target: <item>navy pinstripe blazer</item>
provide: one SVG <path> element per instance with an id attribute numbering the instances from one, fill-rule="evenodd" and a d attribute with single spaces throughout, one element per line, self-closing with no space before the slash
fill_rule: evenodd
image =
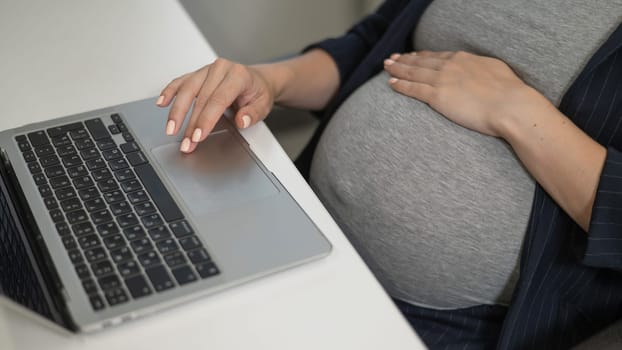
<path id="1" fill-rule="evenodd" d="M 581 341 L 622 317 L 622 43 L 622 25 L 620 25 L 589 61 L 562 99 L 559 109 L 586 133 L 608 149 L 606 161 L 601 177 L 587 234 L 554 202 L 540 186 L 536 186 L 534 201 L 521 256 L 520 277 L 499 338 L 498 348 L 566 348 Z M 342 37 L 323 41 L 310 47 L 319 47 L 327 51 L 337 62 L 341 78 L 341 85 L 337 95 L 321 115 L 322 120 L 320 128 L 297 162 L 302 173 L 307 174 L 313 150 L 326 123 L 335 110 L 355 89 L 381 70 L 384 59 L 394 52 L 406 52 L 412 50 L 412 34 L 415 26 L 430 0 L 387 0 L 377 11 L 360 22 Z"/>

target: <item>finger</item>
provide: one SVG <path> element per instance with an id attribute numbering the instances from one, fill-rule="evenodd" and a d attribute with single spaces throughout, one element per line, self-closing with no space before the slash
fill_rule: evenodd
<path id="1" fill-rule="evenodd" d="M 385 70 L 392 76 L 399 79 L 428 84 L 429 85 L 434 85 L 438 78 L 439 72 L 435 70 L 412 65 L 405 64 L 400 62 L 393 62 L 393 63 L 385 61 Z"/>
<path id="2" fill-rule="evenodd" d="M 391 78 L 389 81 L 390 86 L 396 91 L 407 96 L 415 98 L 421 101 L 429 104 L 432 99 L 435 89 L 434 87 L 427 84 L 398 79 L 396 78 Z"/>
<path id="3" fill-rule="evenodd" d="M 181 85 L 177 91 L 174 101 L 169 111 L 166 132 L 170 135 L 176 134 L 179 128 L 183 123 L 183 121 L 194 99 L 198 92 L 205 77 L 206 71 L 200 73 L 196 72 L 190 75 Z"/>
<path id="4" fill-rule="evenodd" d="M 414 53 L 410 53 L 401 55 L 396 59 L 394 61 L 409 65 L 415 65 L 424 68 L 432 69 L 437 71 L 441 69 L 446 61 L 446 60 L 431 56 L 424 56 L 418 55 Z"/>
<path id="5" fill-rule="evenodd" d="M 228 61 L 220 59 L 213 64 L 212 69 L 208 73 L 195 99 L 190 119 L 189 119 L 185 134 L 192 134 L 195 130 L 195 126 L 200 115 L 206 106 L 208 101 L 216 89 L 223 81 L 232 64 Z"/>
<path id="6" fill-rule="evenodd" d="M 270 111 L 271 106 L 269 102 L 264 100 L 257 100 L 250 104 L 240 107 L 236 113 L 234 120 L 238 128 L 243 129 L 247 128 L 253 125 L 267 116 Z"/>
<path id="7" fill-rule="evenodd" d="M 161 92 L 156 104 L 161 107 L 165 107 L 169 105 L 169 104 L 173 99 L 177 92 L 179 88 L 187 78 L 191 74 L 185 74 L 172 80 Z"/>

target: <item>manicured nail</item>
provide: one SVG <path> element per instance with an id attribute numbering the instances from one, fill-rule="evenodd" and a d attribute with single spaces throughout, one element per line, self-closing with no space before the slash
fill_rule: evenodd
<path id="1" fill-rule="evenodd" d="M 187 138 L 184 138 L 181 144 L 180 151 L 186 153 L 189 151 L 190 145 L 190 139 L 186 137 Z"/>
<path id="2" fill-rule="evenodd" d="M 388 66 L 389 66 L 395 63 L 395 61 L 391 59 L 385 59 L 384 62 L 385 65 Z"/>
<path id="3" fill-rule="evenodd" d="M 166 134 L 168 135 L 172 135 L 174 134 L 175 126 L 175 121 L 171 120 L 170 119 L 167 123 L 166 130 Z"/>
<path id="4" fill-rule="evenodd" d="M 158 101 L 157 99 L 156 105 L 160 105 L 162 104 L 164 100 L 164 96 L 160 95 L 162 96 L 159 96 Z"/>
<path id="5" fill-rule="evenodd" d="M 202 132 L 200 128 L 196 128 L 193 133 L 192 136 L 192 141 L 195 142 L 195 143 L 200 141 Z"/>
<path id="6" fill-rule="evenodd" d="M 389 79 L 389 83 L 393 84 L 397 82 L 398 80 L 399 79 L 393 77 Z"/>
<path id="7" fill-rule="evenodd" d="M 251 120 L 250 116 L 246 115 L 245 114 L 242 118 L 243 125 L 242 128 L 246 128 L 250 125 L 251 121 Z"/>
<path id="8" fill-rule="evenodd" d="M 395 61 L 395 60 L 399 59 L 399 58 L 401 55 L 397 53 L 395 53 L 391 55 L 390 58 Z"/>

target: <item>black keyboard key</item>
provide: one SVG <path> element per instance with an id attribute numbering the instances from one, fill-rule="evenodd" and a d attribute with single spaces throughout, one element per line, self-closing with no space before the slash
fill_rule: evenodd
<path id="1" fill-rule="evenodd" d="M 97 141 L 97 146 L 100 150 L 104 151 L 105 150 L 111 149 L 116 147 L 116 143 L 110 138 L 106 138 L 108 139 L 104 139 Z"/>
<path id="2" fill-rule="evenodd" d="M 31 174 L 35 174 L 43 172 L 38 162 L 29 162 L 31 163 L 27 163 L 27 165 L 31 173 Z M 46 168 L 46 172 L 47 174 L 47 170 Z"/>
<path id="3" fill-rule="evenodd" d="M 150 164 L 143 164 L 133 168 L 158 208 L 167 222 L 178 220 L 183 218 L 183 214 L 153 168 Z"/>
<path id="4" fill-rule="evenodd" d="M 72 187 L 64 187 L 66 188 L 62 188 L 55 191 L 56 197 L 61 201 L 72 198 L 75 198 L 77 195 L 75 191 Z"/>
<path id="5" fill-rule="evenodd" d="M 124 290 L 120 288 L 115 288 L 117 289 L 108 290 L 104 292 L 107 302 L 112 306 L 127 302 L 129 300 L 127 295 L 125 291 Z"/>
<path id="6" fill-rule="evenodd" d="M 110 252 L 112 260 L 117 264 L 131 259 L 133 256 L 130 249 L 126 246 L 121 246 L 123 247 L 113 250 Z"/>
<path id="7" fill-rule="evenodd" d="M 66 175 L 62 175 L 57 177 L 51 178 L 49 182 L 52 188 L 54 189 L 58 189 L 60 188 L 69 186 L 71 183 L 69 179 Z"/>
<path id="8" fill-rule="evenodd" d="M 155 290 L 159 292 L 172 288 L 175 286 L 169 274 L 166 270 L 163 265 L 158 265 L 145 270 Z"/>
<path id="9" fill-rule="evenodd" d="M 75 267 L 76 272 L 79 278 L 82 280 L 90 277 L 90 271 L 88 266 L 84 264 L 80 264 Z"/>
<path id="10" fill-rule="evenodd" d="M 150 229 L 164 224 L 163 220 L 162 219 L 159 214 L 155 213 L 157 214 L 152 214 L 141 217 L 141 220 L 146 229 Z"/>
<path id="11" fill-rule="evenodd" d="M 95 233 L 93 226 L 90 222 L 84 222 L 73 225 L 72 228 L 73 231 L 76 237 L 77 235 L 78 237 Z"/>
<path id="12" fill-rule="evenodd" d="M 111 114 L 111 116 L 110 116 L 112 120 L 115 124 L 123 122 L 121 116 L 117 113 L 113 113 L 115 114 Z"/>
<path id="13" fill-rule="evenodd" d="M 70 145 L 65 145 L 67 146 L 62 146 L 57 149 L 58 153 L 58 154 L 61 158 L 77 154 L 77 152 L 74 146 Z"/>
<path id="14" fill-rule="evenodd" d="M 88 137 L 88 133 L 86 130 L 86 129 L 81 128 L 79 129 L 73 130 L 68 133 L 73 141 L 83 139 Z"/>
<path id="15" fill-rule="evenodd" d="M 104 209 L 102 210 L 96 211 L 90 214 L 92 222 L 96 225 L 102 224 L 113 220 L 113 218 L 111 214 L 108 209 Z"/>
<path id="16" fill-rule="evenodd" d="M 109 138 L 110 134 L 100 118 L 95 118 L 85 121 L 84 123 L 87 128 L 91 134 L 94 140 L 99 140 Z"/>
<path id="17" fill-rule="evenodd" d="M 99 169 L 95 170 L 91 173 L 95 181 L 99 181 L 107 179 L 112 177 L 112 175 L 108 169 L 106 168 L 101 168 L 103 169 Z"/>
<path id="18" fill-rule="evenodd" d="M 206 261 L 210 261 L 211 260 L 207 252 L 204 248 L 200 248 L 202 249 L 198 249 L 187 251 L 187 255 L 191 262 L 195 264 Z"/>
<path id="19" fill-rule="evenodd" d="M 88 161 L 86 161 L 86 165 L 89 170 L 91 171 L 104 168 L 106 167 L 105 161 L 101 158 L 96 158 L 98 159 L 92 159 Z"/>
<path id="20" fill-rule="evenodd" d="M 62 166 L 59 165 L 55 166 L 49 167 L 45 169 L 45 173 L 48 178 L 50 178 L 63 175 L 65 174 L 65 172 Z M 31 164 L 37 164 L 35 163 L 28 163 Z"/>
<path id="21" fill-rule="evenodd" d="M 35 183 L 35 184 L 40 185 L 45 184 L 47 183 L 47 179 L 45 175 L 42 173 L 36 173 L 38 174 L 33 174 L 33 179 Z"/>
<path id="22" fill-rule="evenodd" d="M 209 261 L 210 262 L 203 262 L 195 265 L 195 268 L 201 277 L 202 278 L 208 278 L 219 274 L 219 270 L 213 262 Z"/>
<path id="23" fill-rule="evenodd" d="M 135 140 L 134 139 L 130 132 L 122 132 L 123 139 L 127 142 L 131 142 Z"/>
<path id="24" fill-rule="evenodd" d="M 80 155 L 85 161 L 98 158 L 100 157 L 100 155 L 99 151 L 95 148 L 91 148 L 87 149 L 80 151 Z"/>
<path id="25" fill-rule="evenodd" d="M 122 236 L 118 234 L 114 234 L 116 235 L 109 236 L 103 239 L 104 243 L 109 250 L 112 250 L 120 248 L 126 246 L 125 240 L 124 240 L 123 236 Z"/>
<path id="26" fill-rule="evenodd" d="M 52 143 L 57 150 L 58 150 L 59 147 L 62 147 L 67 146 L 72 144 L 72 142 L 70 138 L 69 138 L 67 134 L 52 138 Z"/>
<path id="27" fill-rule="evenodd" d="M 121 183 L 121 186 L 124 192 L 131 192 L 143 189 L 141 183 L 136 179 L 132 179 L 134 180 L 129 180 Z M 144 215 L 142 214 L 138 213 L 140 214 L 138 215 Z"/>
<path id="28" fill-rule="evenodd" d="M 130 169 L 121 169 L 123 170 L 119 170 L 114 173 L 118 181 L 121 182 L 133 179 L 135 178 L 135 176 L 134 172 Z"/>
<path id="29" fill-rule="evenodd" d="M 100 246 L 84 251 L 85 256 L 88 262 L 90 263 L 107 258 L 107 255 L 105 249 Z"/>
<path id="30" fill-rule="evenodd" d="M 84 202 L 84 205 L 87 211 L 91 213 L 95 211 L 98 211 L 106 208 L 106 205 L 104 201 L 101 197 L 97 197 L 97 198 L 87 201 Z"/>
<path id="31" fill-rule="evenodd" d="M 58 232 L 60 236 L 62 236 L 71 235 L 71 231 L 70 227 L 67 223 L 63 221 L 64 222 L 60 222 L 55 225 Z"/>
<path id="32" fill-rule="evenodd" d="M 179 242 L 183 249 L 187 251 L 190 250 L 201 247 L 201 243 L 198 238 L 197 236 L 191 235 L 193 236 L 188 236 L 180 239 Z"/>
<path id="33" fill-rule="evenodd" d="M 49 185 L 45 184 L 44 184 L 40 186 L 38 188 L 41 197 L 47 197 L 53 195 L 53 192 Z"/>
<path id="34" fill-rule="evenodd" d="M 125 199 L 122 192 L 118 190 L 114 191 L 110 192 L 104 193 L 104 198 L 108 204 L 116 203 Z"/>
<path id="35" fill-rule="evenodd" d="M 27 162 L 32 162 L 37 160 L 37 158 L 33 152 L 31 151 L 27 151 L 23 153 L 24 160 Z"/>
<path id="36" fill-rule="evenodd" d="M 139 239 L 146 237 L 146 236 L 145 232 L 141 226 L 133 226 L 131 227 L 125 228 L 124 231 L 123 231 L 128 241 L 131 241 Z"/>
<path id="37" fill-rule="evenodd" d="M 137 257 L 139 261 L 144 268 L 148 268 L 152 266 L 157 265 L 161 263 L 161 261 L 158 255 L 155 251 L 148 251 L 150 252 L 143 253 L 138 255 Z"/>
<path id="38" fill-rule="evenodd" d="M 196 275 L 192 270 L 192 268 L 186 265 L 184 266 L 178 267 L 172 270 L 172 272 L 177 282 L 181 285 L 182 285 L 193 282 L 197 280 L 197 276 Z"/>
<path id="39" fill-rule="evenodd" d="M 129 213 L 133 210 L 127 201 L 122 201 L 120 202 L 114 203 L 110 205 L 110 209 L 115 216 L 116 216 Z"/>
<path id="40" fill-rule="evenodd" d="M 130 213 L 131 214 L 127 214 L 121 215 L 117 217 L 117 221 L 119 224 L 121 228 L 123 228 L 131 226 L 138 224 L 138 220 L 134 214 Z"/>
<path id="41" fill-rule="evenodd" d="M 78 150 L 87 150 L 85 149 L 93 148 L 95 145 L 91 139 L 87 137 L 83 138 L 82 138 L 75 141 L 75 145 Z"/>
<path id="42" fill-rule="evenodd" d="M 108 126 L 109 132 L 113 135 L 121 133 L 121 132 L 117 126 L 113 124 Z"/>
<path id="43" fill-rule="evenodd" d="M 127 194 L 128 198 L 133 205 L 146 201 L 149 199 L 145 191 L 143 190 L 138 190 L 140 191 L 131 192 Z"/>
<path id="44" fill-rule="evenodd" d="M 156 245 L 161 254 L 167 254 L 178 250 L 179 248 L 178 244 L 177 244 L 176 240 L 170 238 L 168 239 L 162 240 L 157 242 Z"/>
<path id="45" fill-rule="evenodd" d="M 78 248 L 78 246 L 73 236 L 68 235 L 70 236 L 66 236 L 62 237 L 62 240 L 63 244 L 67 250 L 76 249 Z"/>
<path id="46" fill-rule="evenodd" d="M 74 123 L 68 124 L 56 127 L 54 127 L 47 129 L 47 132 L 50 137 L 53 138 L 64 135 L 68 132 L 74 130 L 83 129 L 83 124 L 80 122 L 76 122 Z"/>
<path id="47" fill-rule="evenodd" d="M 120 232 L 118 227 L 116 223 L 114 222 L 108 222 L 108 223 L 97 225 L 96 228 L 100 236 L 105 237 L 110 235 L 119 233 Z"/>
<path id="48" fill-rule="evenodd" d="M 141 151 L 137 151 L 139 152 L 127 153 L 126 157 L 129 163 L 133 166 L 135 166 L 147 163 L 149 162 Z"/>
<path id="49" fill-rule="evenodd" d="M 122 158 L 118 158 L 120 159 L 116 159 L 109 162 L 110 169 L 113 171 L 116 171 L 122 169 L 128 168 L 129 166 L 126 160 Z"/>
<path id="50" fill-rule="evenodd" d="M 141 254 L 147 252 L 153 251 L 153 246 L 149 239 L 145 238 L 141 238 L 130 242 L 132 248 L 136 254 Z"/>
<path id="51" fill-rule="evenodd" d="M 126 125 L 123 122 L 120 122 L 116 123 L 117 126 L 121 132 L 127 132 L 128 130 Z"/>
<path id="52" fill-rule="evenodd" d="M 134 299 L 137 299 L 151 294 L 152 292 L 144 276 L 138 275 L 133 277 L 125 279 L 125 283 L 130 293 Z"/>
<path id="53" fill-rule="evenodd" d="M 60 162 L 59 158 L 54 154 L 52 154 L 41 158 L 40 161 L 41 166 L 46 167 L 59 164 Z"/>
<path id="54" fill-rule="evenodd" d="M 68 223 L 73 225 L 74 224 L 84 221 L 88 220 L 88 216 L 86 212 L 83 210 L 75 210 L 77 211 L 73 211 L 66 214 Z"/>
<path id="55" fill-rule="evenodd" d="M 98 191 L 95 187 L 89 187 L 91 188 L 82 189 L 78 191 L 79 197 L 84 201 L 88 201 L 97 198 L 99 198 L 100 195 Z"/>
<path id="56" fill-rule="evenodd" d="M 21 152 L 25 152 L 30 150 L 32 149 L 30 144 L 24 135 L 21 135 L 16 137 L 16 141 Z"/>
<path id="57" fill-rule="evenodd" d="M 114 267 L 109 260 L 104 260 L 96 262 L 91 264 L 91 268 L 95 276 L 99 277 L 108 275 L 114 272 Z M 118 287 L 118 278 L 116 278 L 116 285 L 114 279 L 115 275 L 104 277 L 104 283 L 103 285 L 100 278 L 100 286 L 104 289 L 108 289 L 107 287 L 111 288 Z"/>
<path id="58" fill-rule="evenodd" d="M 93 295 L 89 295 L 89 300 L 94 311 L 99 311 L 105 308 L 105 304 L 101 296 L 97 294 Z"/>
<path id="59" fill-rule="evenodd" d="M 169 224 L 169 227 L 176 237 L 180 238 L 191 234 L 194 233 L 192 229 L 186 220 L 181 220 L 183 221 L 176 222 Z"/>
<path id="60" fill-rule="evenodd" d="M 119 149 L 115 147 L 104 151 L 102 153 L 104 159 L 108 161 L 116 159 L 124 157 L 123 156 L 123 155 Z"/>
<path id="61" fill-rule="evenodd" d="M 82 164 L 82 159 L 76 154 L 72 154 L 74 155 L 70 155 L 62 157 L 62 161 L 64 166 L 68 168 L 80 165 Z"/>
<path id="62" fill-rule="evenodd" d="M 138 146 L 135 142 L 128 142 L 120 145 L 121 150 L 125 153 L 127 154 L 128 153 L 135 152 L 140 150 Z"/>
<path id="63" fill-rule="evenodd" d="M 81 253 L 78 249 L 73 249 L 75 250 L 69 250 L 68 253 L 70 260 L 74 265 L 81 263 L 84 261 L 83 257 Z"/>
<path id="64" fill-rule="evenodd" d="M 94 184 L 89 175 L 86 176 L 84 176 L 78 177 L 73 179 L 73 184 L 75 188 L 79 190 L 85 188 L 91 187 L 95 185 Z"/>
<path id="65" fill-rule="evenodd" d="M 164 226 L 159 226 L 148 231 L 149 235 L 154 242 L 156 242 L 160 240 L 170 238 L 171 234 L 169 230 Z"/>
<path id="66" fill-rule="evenodd" d="M 86 250 L 101 245 L 99 237 L 95 234 L 90 234 L 88 235 L 82 236 L 78 238 L 78 242 L 83 250 Z"/>
<path id="67" fill-rule="evenodd" d="M 94 280 L 89 278 L 83 281 L 82 280 L 83 287 L 86 293 L 89 294 L 95 294 L 98 292 L 97 285 Z"/>
<path id="68" fill-rule="evenodd" d="M 179 265 L 184 264 L 187 262 L 185 257 L 184 255 L 181 251 L 177 251 L 170 254 L 164 255 L 164 259 L 167 265 L 172 268 Z"/>
<path id="69" fill-rule="evenodd" d="M 109 179 L 99 181 L 97 184 L 98 187 L 101 192 L 108 192 L 120 189 L 117 183 L 113 178 L 109 178 Z"/>
<path id="70" fill-rule="evenodd" d="M 129 260 L 131 261 L 126 261 L 118 264 L 117 266 L 120 274 L 124 277 L 125 277 L 137 274 L 140 272 L 140 269 L 137 262 L 134 260 Z"/>
<path id="71" fill-rule="evenodd" d="M 108 275 L 98 279 L 99 285 L 103 291 L 107 290 L 121 287 L 121 283 L 119 278 L 115 275 Z M 107 261 L 103 261 L 107 263 L 104 269 L 110 271 L 109 273 L 113 272 L 114 270 L 113 266 Z M 98 264 L 103 266 L 102 261 L 91 265 L 96 276 L 98 276 L 97 269 L 92 266 Z"/>
<path id="72" fill-rule="evenodd" d="M 64 221 L 64 217 L 62 211 L 59 209 L 52 209 L 54 210 L 50 210 L 50 214 L 51 218 L 54 223 L 58 223 Z"/>
<path id="73" fill-rule="evenodd" d="M 30 142 L 32 146 L 37 147 L 37 146 L 50 144 L 49 138 L 43 130 L 40 131 L 32 132 L 27 135 Z"/>
<path id="74" fill-rule="evenodd" d="M 43 145 L 35 147 L 35 154 L 40 158 L 55 153 L 54 148 L 52 145 L 48 144 L 44 145 Z"/>
<path id="75" fill-rule="evenodd" d="M 79 176 L 84 176 L 88 175 L 88 172 L 85 166 L 83 165 L 77 165 L 79 166 L 69 168 L 67 169 L 68 175 L 72 178 L 81 177 Z"/>
<path id="76" fill-rule="evenodd" d="M 77 210 L 82 208 L 82 204 L 78 198 L 71 198 L 66 200 L 65 200 L 60 203 L 61 207 L 61 209 L 65 212 L 69 212 Z"/>
<path id="77" fill-rule="evenodd" d="M 44 198 L 44 203 L 47 209 L 50 210 L 56 209 L 59 207 L 58 203 L 54 197 L 49 196 Z"/>

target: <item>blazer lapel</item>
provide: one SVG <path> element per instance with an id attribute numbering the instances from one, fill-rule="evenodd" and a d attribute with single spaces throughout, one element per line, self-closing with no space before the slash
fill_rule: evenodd
<path id="1" fill-rule="evenodd" d="M 604 61 L 617 50 L 622 46 L 622 22 L 617 28 L 610 36 L 607 40 L 597 51 L 588 62 L 586 66 L 572 85 L 574 86 L 581 82 L 588 77 L 593 70 Z"/>

